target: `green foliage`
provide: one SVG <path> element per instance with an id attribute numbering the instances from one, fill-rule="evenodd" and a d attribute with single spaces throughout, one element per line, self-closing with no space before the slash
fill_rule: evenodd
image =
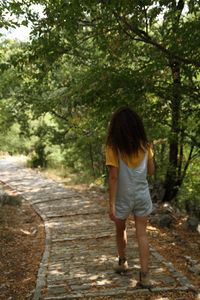
<path id="1" fill-rule="evenodd" d="M 45 121 L 45 118 L 41 118 L 33 124 L 32 129 L 33 135 L 36 139 L 32 145 L 32 152 L 30 156 L 29 165 L 34 168 L 40 167 L 42 168 L 46 168 L 48 163 L 48 155 L 51 153 L 50 148 L 48 149 L 49 142 L 48 139 L 49 134 L 48 132 L 49 128 L 48 121 L 49 123 L 48 116 Z"/>
<path id="2" fill-rule="evenodd" d="M 32 154 L 32 156 L 29 162 L 30 166 L 34 168 L 40 167 L 43 168 L 47 167 L 47 155 L 45 149 L 46 146 L 45 145 L 42 141 L 39 140 L 39 141 L 35 143 L 34 148 L 34 154 Z"/>
<path id="3" fill-rule="evenodd" d="M 51 1 L 35 0 L 23 2 L 22 7 L 14 1 L 10 0 L 2 8 L 2 13 L 11 12 L 17 16 L 18 21 L 32 22 L 31 42 L 27 44 L 21 44 L 4 41 L 0 54 L 1 66 L 0 90 L 1 100 L 0 104 L 1 126 L 3 132 L 17 122 L 24 137 L 30 138 L 33 151 L 32 163 L 36 166 L 54 165 L 58 162 L 69 167 L 83 178 L 85 174 L 99 179 L 105 172 L 103 148 L 108 124 L 112 112 L 121 105 L 129 105 L 142 116 L 150 140 L 154 142 L 156 166 L 155 180 L 165 182 L 167 175 L 174 174 L 171 190 L 177 185 L 181 186 L 191 163 L 199 154 L 200 145 L 199 136 L 200 131 L 199 80 L 200 42 L 199 37 L 199 1 L 152 1 L 90 1 L 86 0 L 76 1 Z M 33 11 L 30 5 L 39 5 L 42 15 Z M 9 26 L 4 17 L 2 26 Z M 43 118 L 45 122 L 39 122 Z"/>
<path id="4" fill-rule="evenodd" d="M 11 126 L 11 128 L 6 131 L 6 135 L 3 131 L 0 133 L 0 151 L 4 153 L 8 153 L 12 155 L 18 154 L 22 154 L 27 155 L 29 151 L 30 147 L 30 141 L 26 139 L 23 135 L 20 134 L 20 128 L 18 124 L 15 124 Z"/>
<path id="5" fill-rule="evenodd" d="M 196 215 L 199 219 L 200 217 L 200 196 L 199 177 L 199 173 L 200 159 L 198 158 L 191 162 L 188 172 L 188 175 L 185 180 L 179 194 L 178 199 L 178 205 L 182 208 L 186 210 L 186 212 L 192 215 Z"/>

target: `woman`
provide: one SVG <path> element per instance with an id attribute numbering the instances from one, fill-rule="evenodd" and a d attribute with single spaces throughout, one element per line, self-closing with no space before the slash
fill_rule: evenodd
<path id="1" fill-rule="evenodd" d="M 149 262 L 149 248 L 146 229 L 148 217 L 152 210 L 152 204 L 147 179 L 147 174 L 152 175 L 154 171 L 153 156 L 152 150 L 148 142 L 142 120 L 132 109 L 126 107 L 120 109 L 115 112 L 111 120 L 108 132 L 106 147 L 106 164 L 109 169 L 109 177 L 108 181 L 109 189 L 109 215 L 111 220 L 115 222 L 116 228 L 116 239 L 119 258 L 118 264 L 114 267 L 115 271 L 119 273 L 127 271 L 128 265 L 126 254 L 127 237 L 126 230 L 126 221 L 129 215 L 133 214 L 135 220 L 136 234 L 139 250 L 141 270 L 139 276 L 138 286 L 145 288 L 150 288 L 150 283 L 148 266 Z"/>

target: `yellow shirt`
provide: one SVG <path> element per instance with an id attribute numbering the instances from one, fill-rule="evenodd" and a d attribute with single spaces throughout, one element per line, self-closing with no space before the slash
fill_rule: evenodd
<path id="1" fill-rule="evenodd" d="M 138 166 L 143 159 L 144 157 L 144 152 L 142 149 L 138 151 L 138 155 L 132 154 L 134 155 L 129 156 L 125 154 L 121 155 L 122 160 L 130 167 L 134 167 Z M 119 165 L 118 153 L 115 152 L 112 147 L 106 146 L 106 165 L 111 166 L 118 167 Z M 149 147 L 147 148 L 148 156 L 148 160 L 152 159 L 153 157 L 153 151 L 151 147 Z"/>

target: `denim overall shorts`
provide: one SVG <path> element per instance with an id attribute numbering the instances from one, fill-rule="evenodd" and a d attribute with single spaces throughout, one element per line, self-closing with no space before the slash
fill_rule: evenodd
<path id="1" fill-rule="evenodd" d="M 144 217 L 149 215 L 152 211 L 152 203 L 150 195 L 149 188 L 147 180 L 147 164 L 148 156 L 146 151 L 144 157 L 140 164 L 136 167 L 128 167 L 125 162 L 121 158 L 120 152 L 119 154 L 119 168 L 118 183 L 118 187 L 115 206 L 116 212 L 116 217 L 123 220 L 127 218 L 131 213 L 135 216 L 139 216 Z"/>

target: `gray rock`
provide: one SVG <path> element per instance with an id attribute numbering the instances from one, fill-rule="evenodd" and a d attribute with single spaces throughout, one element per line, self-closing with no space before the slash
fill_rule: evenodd
<path id="1" fill-rule="evenodd" d="M 150 222 L 151 224 L 156 226 L 157 224 L 159 227 L 159 220 L 160 220 L 159 216 L 153 215 L 151 215 L 150 218 Z"/>
<path id="2" fill-rule="evenodd" d="M 200 264 L 196 265 L 190 266 L 188 268 L 189 271 L 198 275 L 200 275 Z"/>
<path id="3" fill-rule="evenodd" d="M 164 212 L 167 213 L 174 213 L 174 208 L 168 203 L 164 203 L 163 206 Z"/>
<path id="4" fill-rule="evenodd" d="M 165 228 L 170 228 L 173 222 L 173 219 L 171 215 L 167 214 L 164 214 L 160 216 L 159 225 L 160 227 Z"/>
<path id="5" fill-rule="evenodd" d="M 0 207 L 3 206 L 7 195 L 5 193 L 3 190 L 0 190 Z"/>
<path id="6" fill-rule="evenodd" d="M 173 218 L 170 214 L 166 213 L 164 214 L 158 215 L 154 215 L 150 217 L 150 221 L 152 225 L 157 226 L 164 228 L 170 228 L 173 222 Z"/>
<path id="7" fill-rule="evenodd" d="M 198 218 L 191 216 L 189 216 L 186 222 L 186 226 L 188 230 L 195 231 L 196 231 L 198 226 L 199 222 Z"/>

